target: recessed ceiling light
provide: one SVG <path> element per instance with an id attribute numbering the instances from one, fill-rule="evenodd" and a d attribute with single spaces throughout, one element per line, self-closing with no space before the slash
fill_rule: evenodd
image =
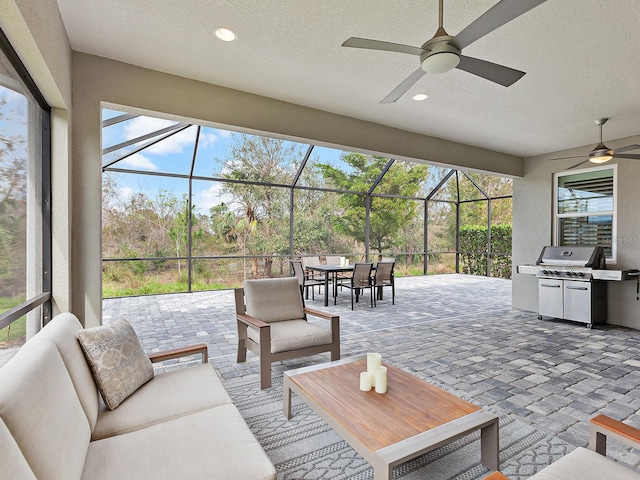
<path id="1" fill-rule="evenodd" d="M 214 30 L 216 37 L 220 39 L 220 40 L 227 41 L 227 42 L 234 41 L 237 37 L 236 33 L 230 29 L 229 28 L 220 26 L 221 27 L 218 27 Z"/>
<path id="2" fill-rule="evenodd" d="M 429 97 L 427 94 L 421 93 L 413 96 L 412 99 L 416 101 L 422 101 L 428 99 Z"/>

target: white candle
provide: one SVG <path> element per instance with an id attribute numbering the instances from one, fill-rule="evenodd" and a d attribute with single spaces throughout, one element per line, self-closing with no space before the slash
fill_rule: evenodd
<path id="1" fill-rule="evenodd" d="M 362 372 L 360 375 L 360 390 L 365 391 L 370 391 L 372 387 L 371 380 L 371 375 L 367 372 Z"/>
<path id="2" fill-rule="evenodd" d="M 381 358 L 381 354 L 377 353 L 367 353 L 367 371 L 371 377 L 371 383 L 372 387 L 375 387 L 375 377 L 376 369 L 380 366 L 382 361 Z"/>
<path id="3" fill-rule="evenodd" d="M 341 256 L 340 259 L 340 266 L 345 266 L 345 257 Z"/>
<path id="4" fill-rule="evenodd" d="M 387 368 L 383 366 L 379 366 L 376 371 L 375 376 L 375 389 L 376 393 L 382 394 L 387 392 Z"/>
<path id="5" fill-rule="evenodd" d="M 349 266 L 349 259 L 345 259 L 345 266 Z"/>

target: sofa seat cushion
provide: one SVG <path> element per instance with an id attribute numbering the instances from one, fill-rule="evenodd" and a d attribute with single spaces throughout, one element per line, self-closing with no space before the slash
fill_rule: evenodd
<path id="1" fill-rule="evenodd" d="M 623 465 L 605 457 L 591 450 L 581 447 L 579 447 L 542 470 L 530 478 L 530 480 L 565 480 L 569 479 L 592 480 L 612 479 L 621 480 L 639 480 L 640 474 Z"/>
<path id="2" fill-rule="evenodd" d="M 331 330 L 324 328 L 302 319 L 276 322 L 270 323 L 271 337 L 271 353 L 278 353 L 292 350 L 296 350 L 314 346 L 324 345 L 332 343 L 332 334 Z M 248 338 L 259 344 L 259 332 L 257 328 L 249 326 L 247 332 Z"/>
<path id="3" fill-rule="evenodd" d="M 231 403 L 178 418 L 136 431 L 91 442 L 86 460 L 82 478 L 89 480 L 100 480 L 129 478 L 139 480 L 211 479 L 222 480 L 255 479 L 276 480 L 275 469 L 235 407 Z"/>
<path id="4" fill-rule="evenodd" d="M 93 440 L 130 432 L 164 421 L 220 405 L 230 404 L 231 400 L 211 364 L 206 363 L 182 368 L 158 374 L 150 381 L 140 388 L 114 410 L 109 410 L 103 403 L 92 436 Z"/>
<path id="5" fill-rule="evenodd" d="M 153 377 L 154 373 L 152 364 L 144 351 L 134 330 L 126 320 L 121 317 L 110 324 L 78 331 L 77 336 L 94 378 L 105 404 L 110 409 L 115 409 L 125 399 Z"/>

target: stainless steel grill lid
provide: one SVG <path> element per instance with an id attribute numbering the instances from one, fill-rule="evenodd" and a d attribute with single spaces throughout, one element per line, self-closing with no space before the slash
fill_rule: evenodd
<path id="1" fill-rule="evenodd" d="M 597 246 L 545 246 L 542 251 L 536 263 L 538 265 L 570 266 L 575 267 L 586 267 L 596 269 L 602 269 L 606 268 L 604 251 L 603 247 Z"/>

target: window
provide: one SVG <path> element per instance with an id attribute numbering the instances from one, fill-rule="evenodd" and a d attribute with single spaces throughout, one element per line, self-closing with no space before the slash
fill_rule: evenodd
<path id="1" fill-rule="evenodd" d="M 597 245 L 603 247 L 608 261 L 615 263 L 616 259 L 615 241 L 616 231 L 615 213 L 616 209 L 616 165 L 604 168 L 600 167 L 584 170 L 577 173 L 560 173 L 555 175 L 555 245 Z"/>
<path id="2" fill-rule="evenodd" d="M 3 34 L 0 30 L 0 349 L 5 342 L 18 341 L 36 333 L 50 316 L 51 266 L 50 196 L 50 157 L 49 108 L 23 65 Z"/>

